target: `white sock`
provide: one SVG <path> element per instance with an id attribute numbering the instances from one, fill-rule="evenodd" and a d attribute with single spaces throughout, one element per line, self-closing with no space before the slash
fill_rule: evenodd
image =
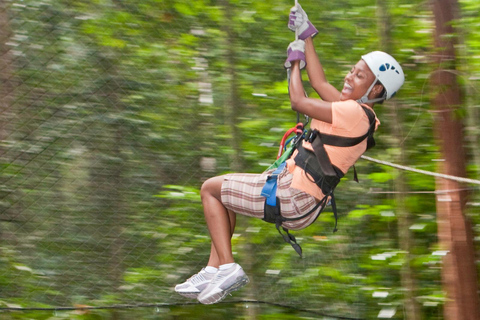
<path id="1" fill-rule="evenodd" d="M 236 264 L 234 263 L 227 263 L 229 264 L 224 264 L 219 266 L 219 270 L 222 271 L 230 268 L 234 265 Z"/>
<path id="2" fill-rule="evenodd" d="M 218 269 L 218 268 L 211 266 L 207 266 L 203 269 L 208 273 L 213 274 L 217 273 Z"/>

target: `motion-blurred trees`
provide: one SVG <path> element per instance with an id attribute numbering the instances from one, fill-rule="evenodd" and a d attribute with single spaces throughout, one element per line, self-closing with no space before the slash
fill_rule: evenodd
<path id="1" fill-rule="evenodd" d="M 292 1 L 146 1 L 6 0 L 1 4 L 1 126 L 0 279 L 0 304 L 21 306 L 96 305 L 184 302 L 171 291 L 174 284 L 188 277 L 207 260 L 209 245 L 198 190 L 206 178 L 241 168 L 249 172 L 260 172 L 273 162 L 282 133 L 295 124 L 296 115 L 290 109 L 283 63 L 287 46 L 294 36 L 285 26 Z M 445 296 L 441 286 L 442 253 L 438 249 L 435 198 L 435 182 L 433 178 L 359 161 L 360 185 L 348 174 L 336 192 L 341 217 L 338 234 L 332 235 L 333 218 L 327 210 L 312 227 L 295 233 L 300 238 L 306 257 L 301 261 L 270 224 L 242 217 L 232 243 L 239 262 L 248 261 L 255 299 L 298 306 L 334 315 L 371 319 L 387 313 L 398 319 L 405 319 L 404 305 L 415 299 L 421 319 L 441 319 Z M 382 124 L 377 134 L 377 147 L 368 154 L 381 160 L 398 161 L 434 172 L 440 154 L 434 137 L 429 78 L 436 67 L 428 57 L 433 48 L 433 17 L 427 2 L 356 0 L 316 3 L 307 0 L 300 2 L 320 32 L 314 41 L 330 82 L 339 88 L 347 71 L 365 52 L 385 48 L 403 64 L 407 80 L 395 100 L 375 108 Z M 464 113 L 477 114 L 474 104 L 480 70 L 478 38 L 478 3 L 473 0 L 462 0 L 456 25 L 465 42 L 457 54 L 462 66 L 458 79 L 468 79 L 465 93 L 470 109 L 458 108 L 457 121 L 464 122 Z M 467 131 L 471 145 L 466 156 L 468 173 L 479 175 L 478 162 L 470 161 L 479 131 Z M 408 288 L 400 278 L 407 265 L 416 286 Z M 466 214 L 478 223 L 476 207 L 466 206 Z M 410 214 L 408 220 L 401 220 L 399 208 Z M 478 200 L 478 191 L 472 190 L 470 204 Z M 376 15 L 384 7 L 387 22 Z M 172 307 L 173 315 L 190 311 Z M 264 313 L 277 312 L 265 306 Z"/>

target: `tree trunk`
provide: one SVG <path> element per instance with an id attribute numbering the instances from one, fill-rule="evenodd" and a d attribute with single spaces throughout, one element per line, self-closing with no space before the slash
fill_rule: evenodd
<path id="1" fill-rule="evenodd" d="M 10 22 L 7 5 L 6 1 L 0 1 L 0 141 L 5 141 L 9 137 L 11 130 L 12 107 L 14 100 L 14 93 L 18 84 L 15 79 L 14 72 L 14 57 L 8 44 L 13 34 L 10 26 Z M 2 221 L 6 221 L 15 220 L 15 215 L 9 209 L 4 200 L 11 192 L 4 182 L 2 184 L 4 177 L 0 176 L 0 210 Z M 0 162 L 9 162 L 10 160 L 6 158 L 8 150 L 4 146 L 0 146 Z M 2 228 L 0 228 L 0 240 L 2 236 Z"/>
<path id="2" fill-rule="evenodd" d="M 406 253 L 406 258 L 400 272 L 401 282 L 404 292 L 404 302 L 405 318 L 411 320 L 419 320 L 421 317 L 419 306 L 415 298 L 416 294 L 416 284 L 411 265 L 412 258 L 410 253 L 413 246 L 413 242 L 412 235 L 409 229 L 412 223 L 412 219 L 411 215 L 407 210 L 405 202 L 405 194 L 407 190 L 407 184 L 405 175 L 403 171 L 398 171 L 398 178 L 394 181 L 395 194 L 396 212 L 398 219 L 398 237 L 400 249 Z M 399 109 L 394 101 L 385 104 L 390 120 L 390 133 L 400 150 L 393 162 L 406 165 L 405 154 L 405 146 L 402 142 L 403 135 L 402 130 L 403 119 L 398 111 Z M 391 28 L 391 19 L 388 10 L 388 2 L 385 0 L 377 0 L 377 10 L 379 34 L 379 42 L 382 50 L 390 53 L 392 50 L 392 44 L 390 32 Z"/>
<path id="3" fill-rule="evenodd" d="M 95 97 L 100 102 L 96 111 L 99 119 L 91 123 L 87 137 L 90 157 L 89 175 L 90 179 L 90 205 L 92 209 L 91 216 L 95 222 L 92 231 L 92 238 L 96 239 L 95 244 L 97 248 L 97 264 L 99 268 L 96 272 L 103 276 L 110 292 L 121 295 L 121 286 L 123 282 L 125 254 L 124 249 L 126 241 L 124 235 L 124 230 L 127 224 L 127 219 L 130 215 L 128 205 L 124 197 L 125 185 L 126 157 L 123 153 L 123 147 L 126 143 L 125 139 L 130 135 L 126 132 L 128 130 L 121 119 L 115 119 L 116 114 L 122 114 L 125 108 L 120 96 L 124 90 L 121 86 L 123 79 L 119 76 L 112 58 L 103 56 L 99 51 L 98 56 L 99 63 L 105 70 Z M 117 310 L 111 310 L 111 319 L 119 319 L 120 315 Z"/>
<path id="4" fill-rule="evenodd" d="M 7 43 L 10 41 L 12 34 L 9 24 L 9 16 L 7 10 L 7 5 L 3 0 L 0 3 L 0 117 L 0 138 L 3 142 L 8 136 L 8 132 L 7 128 L 9 122 L 8 119 L 11 112 L 11 108 L 15 86 L 13 79 L 14 75 L 14 59 L 11 51 Z M 0 150 L 0 155 L 3 155 L 4 150 Z"/>
<path id="5" fill-rule="evenodd" d="M 232 27 L 233 7 L 229 0 L 221 0 L 220 3 L 223 9 L 224 18 L 223 23 L 223 28 L 226 34 L 225 44 L 226 48 L 226 71 L 229 82 L 225 107 L 226 113 L 226 122 L 230 128 L 231 140 L 231 146 L 233 150 L 230 167 L 235 172 L 244 172 L 244 166 L 241 147 L 241 133 L 238 126 L 242 104 L 239 90 L 238 75 L 236 69 L 236 43 L 237 36 Z M 241 264 L 247 274 L 249 274 L 251 280 L 254 273 L 254 265 L 255 261 L 253 253 L 255 249 L 248 236 L 239 249 L 242 253 L 243 258 Z M 257 300 L 255 281 L 251 281 L 245 289 L 243 294 L 250 300 Z M 256 319 L 258 316 L 256 308 L 246 308 L 245 313 L 245 319 Z M 248 219 L 241 218 L 237 219 L 237 229 L 246 230 L 249 223 Z"/>
<path id="6" fill-rule="evenodd" d="M 463 213 L 466 201 L 466 192 L 461 190 L 463 186 L 456 181 L 437 179 L 437 203 L 438 235 L 441 248 L 446 251 L 442 273 L 443 285 L 447 298 L 444 309 L 444 315 L 446 320 L 473 320 L 480 319 L 480 307 L 478 295 L 478 284 L 471 224 L 469 220 Z M 435 46 L 436 50 L 433 61 L 438 68 L 431 76 L 431 84 L 434 91 L 432 106 L 435 110 L 435 129 L 444 161 L 440 167 L 442 173 L 462 177 L 466 177 L 466 165 L 464 145 L 463 124 L 456 112 L 460 107 L 462 102 L 461 92 L 457 79 L 456 72 L 455 35 L 453 27 L 454 17 L 458 10 L 458 2 L 454 0 L 432 0 L 432 8 L 435 20 Z"/>
<path id="7" fill-rule="evenodd" d="M 240 172 L 244 171 L 241 150 L 241 138 L 240 131 L 238 127 L 238 120 L 242 104 L 240 99 L 238 79 L 235 66 L 236 66 L 236 55 L 235 48 L 236 36 L 231 26 L 233 20 L 232 17 L 232 7 L 228 0 L 223 0 L 220 2 L 222 6 L 224 14 L 223 27 L 226 33 L 225 45 L 226 49 L 226 69 L 227 77 L 229 81 L 229 85 L 225 107 L 226 113 L 226 121 L 230 128 L 231 132 L 231 145 L 233 149 L 233 153 L 231 161 L 231 169 L 236 172 Z"/>

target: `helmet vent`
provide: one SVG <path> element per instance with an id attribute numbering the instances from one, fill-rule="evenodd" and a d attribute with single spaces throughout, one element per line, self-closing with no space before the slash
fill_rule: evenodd
<path id="1" fill-rule="evenodd" d="M 379 68 L 379 70 L 383 72 L 390 69 L 394 70 L 395 68 L 388 63 L 384 63 L 386 64 L 382 64 Z"/>

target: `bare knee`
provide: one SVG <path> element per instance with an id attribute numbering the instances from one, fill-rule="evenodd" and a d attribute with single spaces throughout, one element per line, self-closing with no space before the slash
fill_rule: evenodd
<path id="1" fill-rule="evenodd" d="M 218 176 L 216 177 L 210 178 L 203 183 L 201 188 L 201 192 L 200 192 L 202 200 L 203 200 L 208 197 L 213 197 L 220 201 L 221 201 L 221 188 L 224 178 L 223 176 Z"/>

